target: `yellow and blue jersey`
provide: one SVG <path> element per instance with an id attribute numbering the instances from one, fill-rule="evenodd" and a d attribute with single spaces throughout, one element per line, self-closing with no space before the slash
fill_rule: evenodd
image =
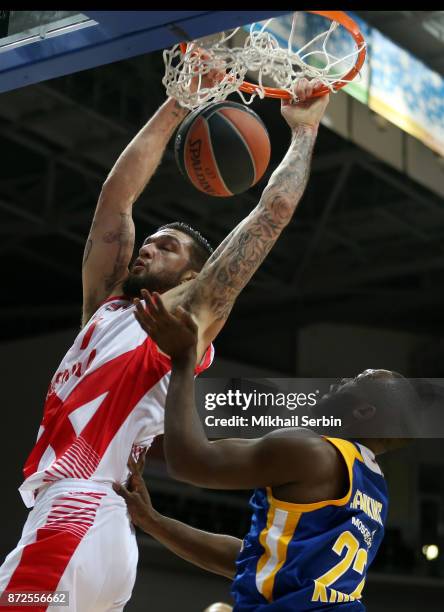
<path id="1" fill-rule="evenodd" d="M 366 577 L 366 573 L 375 556 L 383 537 L 387 513 L 388 497 L 385 480 L 370 448 L 341 439 L 326 438 L 342 455 L 348 468 L 349 488 L 344 498 L 308 504 L 287 503 L 274 498 L 270 488 L 255 490 L 250 502 L 253 512 L 250 530 L 244 541 L 237 563 L 237 570 L 232 589 L 235 602 L 234 612 L 305 612 L 334 610 L 363 612 L 365 608 L 360 600 Z"/>

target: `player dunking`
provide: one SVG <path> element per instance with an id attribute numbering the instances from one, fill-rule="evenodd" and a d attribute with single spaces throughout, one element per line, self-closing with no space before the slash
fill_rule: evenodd
<path id="1" fill-rule="evenodd" d="M 132 476 L 127 487 L 116 485 L 116 490 L 126 499 L 133 521 L 177 554 L 203 568 L 234 579 L 232 591 L 236 602 L 234 610 L 241 612 L 302 612 L 336 610 L 363 611 L 364 607 L 360 600 L 368 570 L 382 541 L 387 513 L 387 490 L 383 475 L 375 459 L 375 455 L 405 445 L 406 439 L 365 437 L 370 423 L 374 432 L 396 431 L 410 437 L 415 433 L 415 419 L 419 406 L 419 398 L 409 382 L 398 374 L 385 370 L 367 370 L 354 379 L 346 379 L 318 403 L 313 415 L 341 415 L 345 427 L 354 432 L 357 440 L 350 442 L 346 440 L 319 436 L 301 429 L 282 429 L 253 440 L 231 439 L 208 442 L 194 404 L 194 383 L 193 368 L 196 357 L 197 327 L 190 315 L 179 308 L 174 315 L 165 310 L 160 295 L 151 296 L 144 290 L 146 308 L 138 303 L 136 317 L 160 348 L 172 358 L 172 374 L 165 407 L 165 428 L 164 449 L 171 476 L 201 487 L 232 489 L 256 488 L 251 503 L 253 514 L 250 530 L 243 542 L 233 537 L 207 533 L 160 515 L 154 511 L 141 475 L 143 458 L 137 464 L 130 460 Z"/>
<path id="2" fill-rule="evenodd" d="M 283 229 L 289 223 L 306 186 L 318 126 L 329 97 L 303 102 L 314 86 L 303 79 L 297 92 L 301 104 L 282 103 L 282 113 L 291 128 L 292 138 L 288 152 L 272 176 L 256 208 L 231 233 L 214 252 L 198 233 L 182 223 L 163 226 L 144 241 L 129 271 L 134 245 L 133 205 L 155 171 L 171 135 L 187 113 L 174 99 L 168 99 L 122 153 L 102 188 L 85 251 L 83 266 L 83 327 L 51 381 L 36 444 L 24 466 L 25 480 L 19 489 L 27 506 L 32 507 L 17 548 L 9 554 L 0 570 L 0 592 L 43 591 L 69 591 L 70 609 L 79 612 L 121 610 L 130 597 L 135 579 L 138 553 L 135 538 L 123 500 L 112 489 L 111 482 L 124 482 L 128 476 L 127 459 L 131 451 L 136 458 L 163 430 L 164 406 L 172 364 L 135 320 L 132 300 L 144 288 L 161 292 L 168 310 L 183 305 L 193 313 L 199 326 L 195 370 L 197 374 L 210 364 L 212 357 L 211 343 L 225 323 L 236 298 L 274 245 Z"/>

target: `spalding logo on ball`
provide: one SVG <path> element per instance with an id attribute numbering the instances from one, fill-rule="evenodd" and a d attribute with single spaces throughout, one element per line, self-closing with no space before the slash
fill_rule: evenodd
<path id="1" fill-rule="evenodd" d="M 259 181 L 268 166 L 271 148 L 267 130 L 261 119 L 251 110 L 241 104 L 230 102 L 222 102 L 193 112 L 184 120 L 177 133 L 175 144 L 176 161 L 181 171 L 197 189 L 211 196 L 227 197 L 244 192 Z"/>

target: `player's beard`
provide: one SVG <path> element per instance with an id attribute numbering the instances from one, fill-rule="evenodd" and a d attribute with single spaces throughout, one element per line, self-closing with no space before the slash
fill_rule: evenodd
<path id="1" fill-rule="evenodd" d="M 140 289 L 146 289 L 151 292 L 155 292 L 162 293 L 179 285 L 183 272 L 183 270 L 179 272 L 172 272 L 152 275 L 148 272 L 141 274 L 135 274 L 130 272 L 123 284 L 122 287 L 124 295 L 131 298 L 137 297 L 141 297 Z"/>

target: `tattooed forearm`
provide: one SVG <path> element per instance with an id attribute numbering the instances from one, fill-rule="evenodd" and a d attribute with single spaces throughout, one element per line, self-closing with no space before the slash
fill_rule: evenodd
<path id="1" fill-rule="evenodd" d="M 311 160 L 313 148 L 317 133 L 317 129 L 306 126 L 299 126 L 292 132 L 292 138 L 290 147 L 281 163 L 272 175 L 264 194 L 277 192 L 290 198 L 293 205 L 290 215 L 291 217 L 304 192 L 309 177 Z"/>
<path id="2" fill-rule="evenodd" d="M 290 147 L 284 159 L 271 177 L 258 205 L 243 222 L 239 224 L 214 252 L 197 278 L 194 295 L 189 296 L 194 305 L 199 302 L 209 308 L 216 319 L 226 319 L 237 296 L 254 274 L 269 252 L 284 228 L 289 222 L 302 196 L 308 180 L 312 151 L 317 131 L 301 125 L 294 131 Z"/>
<path id="3" fill-rule="evenodd" d="M 102 301 L 106 298 L 119 282 L 123 281 L 127 274 L 129 262 L 132 254 L 134 242 L 134 224 L 130 213 L 116 213 L 116 218 L 111 222 L 116 224 L 113 230 L 104 231 L 109 222 L 104 222 L 97 214 L 92 226 L 85 248 L 83 263 L 83 325 L 87 322 Z"/>
<path id="4" fill-rule="evenodd" d="M 102 241 L 107 244 L 117 243 L 117 250 L 115 254 L 112 271 L 104 277 L 106 291 L 111 291 L 116 284 L 122 279 L 126 272 L 130 256 L 129 252 L 132 248 L 134 241 L 134 226 L 131 215 L 127 213 L 120 213 L 120 217 L 121 221 L 120 226 L 117 230 L 106 232 L 102 237 Z"/>
<path id="5" fill-rule="evenodd" d="M 207 270 L 203 270 L 202 279 L 205 302 L 217 319 L 223 319 L 227 318 L 237 296 L 265 258 L 276 241 L 284 226 L 283 222 L 278 222 L 274 214 L 265 206 L 255 211 L 254 215 L 248 217 L 244 227 L 238 227 L 229 238 L 225 248 L 221 254 L 210 262 Z M 282 202 L 279 196 L 274 196 L 271 208 L 280 209 Z"/>

